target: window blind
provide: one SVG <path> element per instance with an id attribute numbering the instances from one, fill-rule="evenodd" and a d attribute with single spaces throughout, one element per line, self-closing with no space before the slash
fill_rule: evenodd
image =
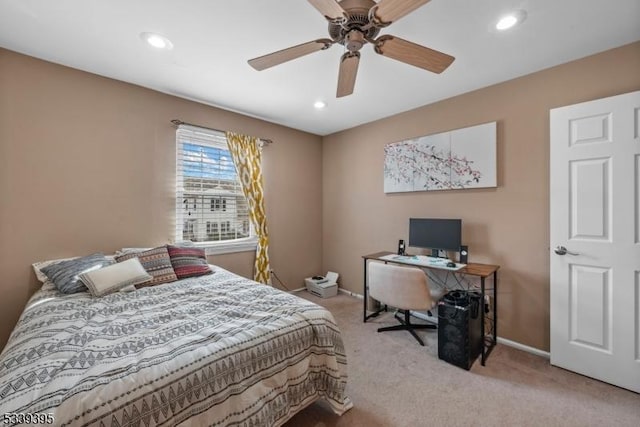
<path id="1" fill-rule="evenodd" d="M 252 236 L 248 205 L 243 193 L 224 133 L 180 124 L 176 134 L 177 147 L 176 160 L 176 240 L 189 240 L 195 242 L 230 242 Z"/>

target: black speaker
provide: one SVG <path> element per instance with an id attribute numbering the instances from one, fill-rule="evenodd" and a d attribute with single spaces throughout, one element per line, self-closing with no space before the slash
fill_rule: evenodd
<path id="1" fill-rule="evenodd" d="M 468 246 L 466 245 L 461 245 L 460 247 L 460 251 L 459 262 L 463 264 L 467 264 L 468 262 Z"/>
<path id="2" fill-rule="evenodd" d="M 438 304 L 438 355 L 440 359 L 464 369 L 469 370 L 481 351 L 482 346 L 481 315 L 481 293 L 469 291 L 451 291 L 444 296 Z"/>
<path id="3" fill-rule="evenodd" d="M 398 245 L 398 255 L 405 255 L 405 244 L 404 240 L 400 239 Z"/>

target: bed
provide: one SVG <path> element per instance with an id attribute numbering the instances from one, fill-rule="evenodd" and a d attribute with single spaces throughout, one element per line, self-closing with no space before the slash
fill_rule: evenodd
<path id="1" fill-rule="evenodd" d="M 346 395 L 346 358 L 340 332 L 330 312 L 315 304 L 215 267 L 213 274 L 140 289 L 133 292 L 118 292 L 101 297 L 93 297 L 87 292 L 65 295 L 52 288 L 39 290 L 29 301 L 0 357 L 0 412 L 9 424 L 32 423 L 37 415 L 46 423 L 64 426 L 151 426 L 155 425 L 260 426 L 280 426 L 304 407 L 322 398 L 340 416 L 353 405 Z"/>

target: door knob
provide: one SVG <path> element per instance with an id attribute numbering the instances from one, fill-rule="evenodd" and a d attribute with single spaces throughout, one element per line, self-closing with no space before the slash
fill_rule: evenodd
<path id="1" fill-rule="evenodd" d="M 565 255 L 567 254 L 577 256 L 575 255 L 579 255 L 579 253 L 572 252 L 568 250 L 567 249 L 566 247 L 562 246 L 557 246 L 554 250 L 555 253 L 559 255 Z"/>

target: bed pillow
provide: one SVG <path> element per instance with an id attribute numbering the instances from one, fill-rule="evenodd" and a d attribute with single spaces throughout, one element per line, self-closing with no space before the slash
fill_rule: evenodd
<path id="1" fill-rule="evenodd" d="M 115 260 L 119 263 L 131 259 L 137 258 L 148 274 L 154 277 L 150 282 L 138 286 L 152 286 L 164 283 L 176 281 L 178 278 L 175 274 L 169 254 L 166 246 L 163 246 L 140 252 L 122 254 L 115 257 Z"/>
<path id="2" fill-rule="evenodd" d="M 207 262 L 204 249 L 193 247 L 174 246 L 168 245 L 167 248 L 173 268 L 178 279 L 205 275 L 213 273 Z"/>
<path id="3" fill-rule="evenodd" d="M 86 272 L 108 266 L 114 263 L 114 260 L 108 258 L 101 253 L 97 253 L 88 256 L 71 259 L 51 264 L 39 270 L 45 274 L 48 279 L 52 281 L 58 290 L 63 293 L 68 294 L 87 291 L 86 286 L 80 281 L 79 275 Z"/>
<path id="4" fill-rule="evenodd" d="M 147 273 L 141 263 L 136 257 L 128 260 L 105 267 L 80 274 L 80 279 L 87 287 L 93 296 L 101 296 L 118 291 L 124 288 L 141 284 L 152 280 L 154 277 Z"/>
<path id="5" fill-rule="evenodd" d="M 42 284 L 47 282 L 52 283 L 48 277 L 42 271 L 42 269 L 50 265 L 69 260 L 78 258 L 76 256 L 71 258 L 65 258 L 61 259 L 49 260 L 37 262 L 32 264 L 35 274 L 37 278 Z"/>

